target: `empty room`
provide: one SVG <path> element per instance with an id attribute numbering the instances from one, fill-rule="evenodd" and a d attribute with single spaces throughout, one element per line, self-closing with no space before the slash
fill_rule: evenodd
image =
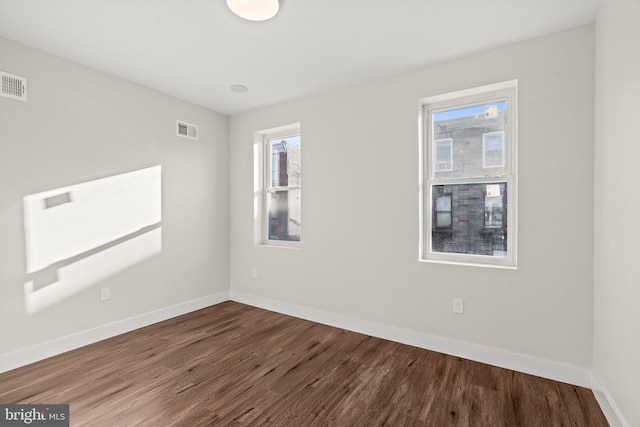
<path id="1" fill-rule="evenodd" d="M 633 225 L 640 209 L 637 160 L 640 156 L 640 0 L 399 0 L 395 1 L 231 0 L 156 1 L 0 0 L 0 426 L 621 426 L 640 426 L 640 279 L 635 271 L 640 233 Z"/>

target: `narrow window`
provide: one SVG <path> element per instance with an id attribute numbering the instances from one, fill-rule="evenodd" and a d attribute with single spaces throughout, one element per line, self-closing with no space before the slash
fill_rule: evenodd
<path id="1" fill-rule="evenodd" d="M 301 138 L 298 130 L 295 132 L 286 132 L 282 135 L 265 135 L 264 140 L 265 165 L 264 212 L 264 243 L 274 243 L 301 242 Z"/>
<path id="2" fill-rule="evenodd" d="M 422 172 L 423 176 L 421 216 L 421 260 L 447 262 L 512 267 L 516 266 L 516 152 L 516 105 L 517 85 L 515 81 L 425 99 L 422 113 L 424 121 Z M 455 159 L 452 153 L 455 146 Z"/>

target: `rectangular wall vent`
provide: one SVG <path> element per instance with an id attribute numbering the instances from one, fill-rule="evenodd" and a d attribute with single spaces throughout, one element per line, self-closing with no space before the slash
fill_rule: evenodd
<path id="1" fill-rule="evenodd" d="M 27 78 L 15 75 L 2 71 L 0 71 L 1 86 L 0 95 L 1 96 L 16 100 L 27 101 Z"/>
<path id="2" fill-rule="evenodd" d="M 198 126 L 181 121 L 177 120 L 176 123 L 176 128 L 177 136 L 183 137 L 195 140 L 198 140 Z"/>

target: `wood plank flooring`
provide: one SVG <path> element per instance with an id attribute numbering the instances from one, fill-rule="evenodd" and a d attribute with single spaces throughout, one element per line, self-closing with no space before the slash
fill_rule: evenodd
<path id="1" fill-rule="evenodd" d="M 91 345 L 0 375 L 0 403 L 69 403 L 72 426 L 315 426 L 608 426 L 591 390 L 342 330 L 232 302 L 227 302 Z"/>

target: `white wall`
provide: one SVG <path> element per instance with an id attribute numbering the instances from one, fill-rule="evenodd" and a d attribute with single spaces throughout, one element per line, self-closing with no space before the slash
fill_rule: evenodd
<path id="1" fill-rule="evenodd" d="M 640 285 L 632 270 L 640 237 L 633 226 L 640 204 L 636 189 L 640 106 L 640 59 L 636 45 L 640 7 L 638 0 L 605 0 L 594 32 L 592 25 L 497 49 L 350 88 L 270 107 L 231 118 L 231 134 L 227 117 L 0 38 L 0 70 L 29 77 L 29 103 L 0 98 L 0 355 L 228 290 L 256 297 L 391 326 L 391 331 L 417 331 L 592 369 L 619 413 L 630 425 L 640 425 L 637 385 L 640 381 L 640 315 L 635 304 L 640 298 Z M 418 263 L 418 99 L 509 79 L 519 79 L 519 265 L 517 271 Z M 154 166 L 162 165 L 162 251 L 126 269 L 107 271 L 106 277 L 92 281 L 93 270 L 83 265 L 89 284 L 41 310 L 29 314 L 25 303 L 26 263 L 23 197 L 33 194 Z M 303 243 L 300 249 L 267 248 L 253 245 L 253 132 L 300 121 L 303 135 Z M 199 124 L 201 137 L 198 143 L 174 137 L 175 119 Z M 465 298 L 465 315 L 451 314 L 451 298 Z M 98 303 L 98 288 L 111 287 L 111 301 Z M 258 279 L 251 279 L 251 268 L 258 268 Z M 594 159 L 592 123 L 596 123 Z"/>
<path id="2" fill-rule="evenodd" d="M 228 290 L 228 117 L 175 99 L 154 91 L 4 39 L 0 39 L 0 70 L 28 77 L 28 103 L 0 97 L 0 355 L 70 335 Z M 62 270 L 60 279 L 79 286 L 70 292 L 71 286 L 48 287 L 64 298 L 29 313 L 24 286 L 30 279 L 26 272 L 25 236 L 23 198 L 28 195 L 117 175 L 156 165 L 162 166 L 162 198 L 161 251 L 125 268 L 115 268 L 141 255 L 142 248 L 134 248 L 132 253 L 119 253 L 128 245 L 121 245 L 74 264 L 74 272 Z M 201 139 L 197 142 L 175 137 L 176 118 L 199 125 Z M 100 287 L 111 287 L 111 299 L 101 304 L 98 300 Z M 113 206 L 114 210 L 127 215 L 127 206 Z"/>
<path id="3" fill-rule="evenodd" d="M 350 88 L 286 103 L 230 118 L 231 291 L 372 322 L 455 339 L 586 368 L 591 368 L 592 330 L 592 262 L 594 41 L 593 26 L 584 27 L 500 48 Z M 420 98 L 518 78 L 519 82 L 519 262 L 517 271 L 418 262 L 418 118 Z M 303 241 L 301 249 L 282 249 L 253 245 L 253 132 L 298 122 L 302 125 Z M 453 297 L 465 298 L 465 315 L 452 314 Z M 253 268 L 258 268 L 258 279 L 250 277 Z"/>
<path id="4" fill-rule="evenodd" d="M 637 226 L 640 209 L 640 169 L 637 164 L 640 157 L 640 52 L 637 45 L 640 38 L 640 0 L 605 0 L 596 23 L 596 127 L 594 225 L 594 371 L 620 413 L 631 427 L 640 425 L 640 394 L 638 387 L 640 383 L 640 312 L 637 305 L 640 300 L 640 280 L 636 268 L 639 253 L 640 231 Z"/>

